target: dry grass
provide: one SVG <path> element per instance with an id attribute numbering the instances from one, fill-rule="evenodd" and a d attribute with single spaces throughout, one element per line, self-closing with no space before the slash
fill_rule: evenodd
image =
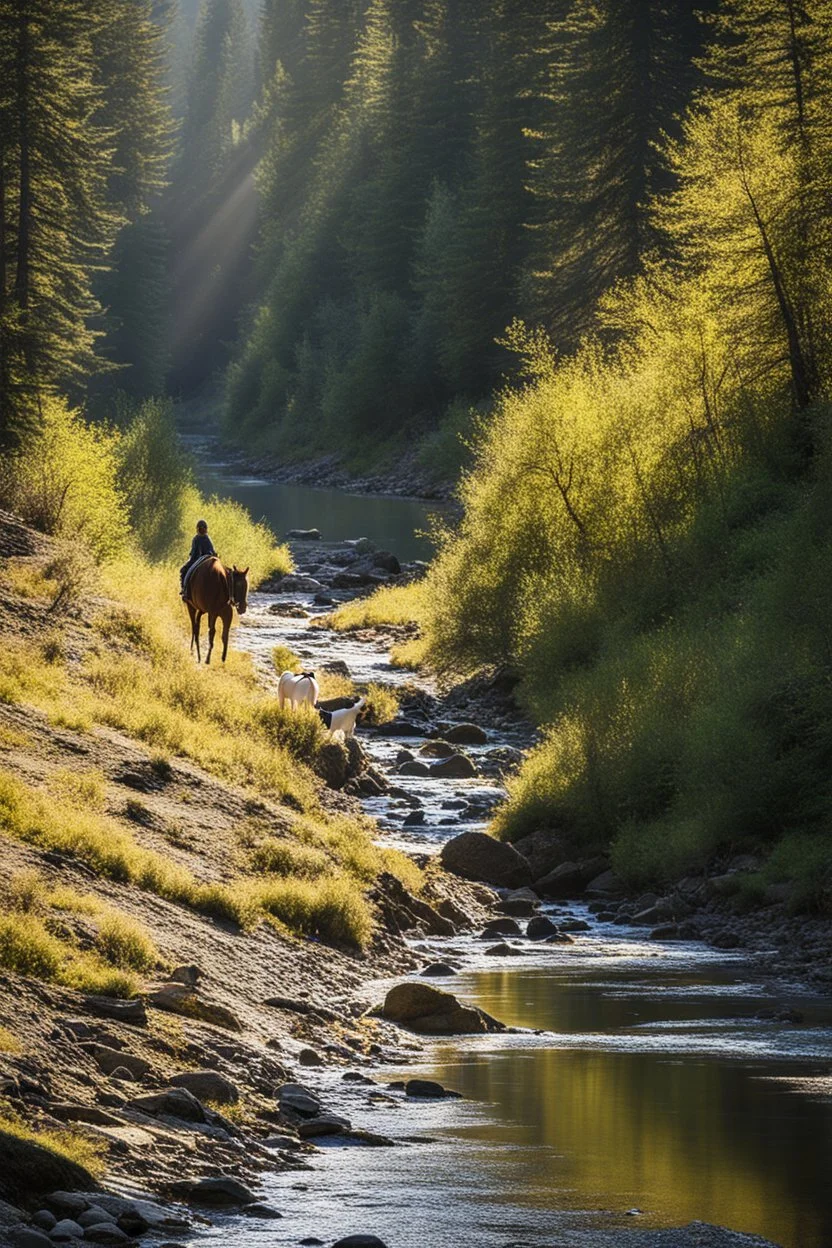
<path id="1" fill-rule="evenodd" d="M 86 1169 L 93 1177 L 102 1178 L 105 1171 L 106 1146 L 102 1141 L 93 1139 L 79 1130 L 38 1130 L 28 1126 L 18 1115 L 6 1110 L 0 1116 L 0 1131 L 37 1145 Z"/>
<path id="2" fill-rule="evenodd" d="M 0 1052 L 12 1056 L 22 1055 L 23 1047 L 14 1033 L 8 1028 L 4 1026 L 0 1026 Z"/>

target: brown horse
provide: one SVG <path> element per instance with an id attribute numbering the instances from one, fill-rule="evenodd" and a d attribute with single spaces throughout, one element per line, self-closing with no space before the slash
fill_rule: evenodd
<path id="1" fill-rule="evenodd" d="M 187 603 L 192 629 L 191 650 L 196 645 L 198 662 L 201 661 L 200 646 L 200 631 L 202 616 L 208 614 L 208 637 L 209 645 L 205 663 L 209 664 L 214 644 L 217 618 L 222 621 L 222 662 L 226 661 L 230 626 L 235 606 L 241 615 L 247 610 L 248 570 L 226 569 L 217 557 L 206 560 L 196 568 L 189 581 L 187 591 Z"/>

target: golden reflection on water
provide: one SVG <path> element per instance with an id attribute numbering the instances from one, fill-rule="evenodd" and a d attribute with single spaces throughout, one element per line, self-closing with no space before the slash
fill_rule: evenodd
<path id="1" fill-rule="evenodd" d="M 635 1206 L 654 1224 L 677 1225 L 699 1219 L 764 1236 L 788 1248 L 827 1248 L 832 1242 L 832 1106 L 800 1096 L 786 1086 L 758 1078 L 772 1066 L 685 1054 L 682 1061 L 665 1053 L 526 1048 L 485 1053 L 441 1046 L 431 1067 L 435 1076 L 486 1109 L 465 1132 L 470 1142 L 526 1144 L 506 1180 L 515 1188 L 511 1197 L 521 1204 L 539 1207 L 605 1209 L 618 1215 Z M 702 1017 L 702 1001 L 612 999 L 586 984 L 574 985 L 537 972 L 482 972 L 465 985 L 462 993 L 505 1021 L 569 1032 L 613 1031 L 653 1019 Z M 723 1006 L 726 1016 L 737 1006 L 729 1001 Z M 482 1165 L 496 1163 L 485 1150 Z M 511 1167 L 505 1153 L 498 1165 Z"/>

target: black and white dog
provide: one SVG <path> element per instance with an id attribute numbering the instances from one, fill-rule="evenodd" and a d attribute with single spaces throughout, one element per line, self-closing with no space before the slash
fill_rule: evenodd
<path id="1" fill-rule="evenodd" d="M 357 718 L 365 704 L 365 699 L 361 698 L 350 707 L 329 711 L 320 707 L 316 707 L 324 725 L 332 734 L 342 732 L 346 737 L 354 734 Z"/>

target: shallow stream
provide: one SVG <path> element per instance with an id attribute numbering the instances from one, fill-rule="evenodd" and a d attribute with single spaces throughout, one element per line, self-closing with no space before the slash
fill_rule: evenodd
<path id="1" fill-rule="evenodd" d="M 408 1102 L 399 1094 L 371 1100 L 369 1088 L 341 1083 L 342 1069 L 310 1073 L 310 1081 L 338 1100 L 354 1125 L 394 1137 L 428 1138 L 390 1149 L 331 1143 L 321 1148 L 311 1173 L 281 1173 L 265 1180 L 262 1196 L 284 1214 L 277 1222 L 232 1221 L 197 1241 L 231 1248 L 333 1241 L 346 1233 L 375 1233 L 391 1248 L 510 1248 L 588 1244 L 594 1229 L 681 1225 L 695 1219 L 761 1235 L 787 1248 L 827 1248 L 832 1242 L 832 1004 L 791 986 L 766 984 L 740 955 L 718 953 L 701 945 L 647 941 L 644 930 L 602 924 L 572 905 L 592 926 L 570 946 L 536 946 L 517 940 L 518 957 L 490 959 L 474 937 L 419 942 L 425 960 L 456 961 L 461 972 L 444 984 L 505 1022 L 530 1031 L 414 1044 L 412 1066 L 371 1070 L 379 1085 L 419 1072 L 463 1093 L 464 1100 Z M 380 646 L 308 627 L 308 621 L 270 615 L 267 595 L 253 595 L 247 623 L 234 634 L 234 645 L 252 651 L 265 672 L 272 645 L 285 644 L 315 661 L 343 659 L 357 680 L 400 680 Z M 400 830 L 404 812 L 385 798 L 366 803 L 386 841 L 431 853 L 462 827 L 446 803 L 496 795 L 491 782 L 396 778 L 424 802 L 426 826 Z M 362 733 L 362 743 L 384 768 L 404 743 Z M 787 1007 L 800 1011 L 800 1024 L 758 1017 Z M 348 536 L 374 536 L 369 518 Z M 248 498 L 227 478 L 221 487 L 249 504 Z M 396 550 L 395 531 L 379 540 Z M 386 499 L 386 509 L 408 506 L 398 500 Z M 305 520 L 323 527 L 320 515 Z M 488 748 L 503 744 L 496 733 Z"/>

